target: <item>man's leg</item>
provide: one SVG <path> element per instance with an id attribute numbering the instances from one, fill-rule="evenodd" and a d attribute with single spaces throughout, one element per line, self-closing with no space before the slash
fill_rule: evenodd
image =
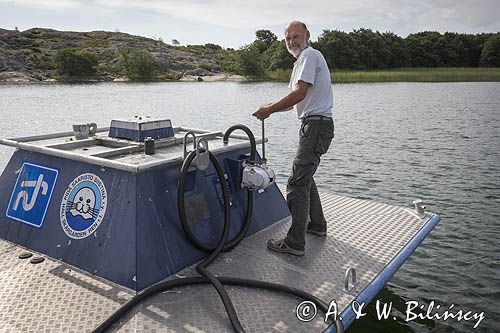
<path id="1" fill-rule="evenodd" d="M 319 164 L 319 157 L 315 152 L 319 134 L 316 124 L 306 124 L 301 127 L 300 138 L 296 154 L 293 162 L 291 174 L 288 180 L 287 187 L 287 202 L 291 212 L 292 220 L 292 224 L 284 241 L 291 247 L 300 250 L 305 250 L 305 239 L 307 224 L 309 219 L 311 187 L 313 176 Z"/>
<path id="2" fill-rule="evenodd" d="M 292 220 L 292 224 L 284 240 L 272 240 L 268 241 L 268 247 L 273 250 L 281 252 L 291 253 L 297 255 L 303 255 L 305 248 L 305 237 L 311 209 L 313 210 L 314 222 L 321 223 L 322 220 L 325 223 L 315 183 L 312 189 L 313 177 L 319 164 L 321 155 L 327 151 L 333 136 L 333 122 L 325 124 L 317 122 L 303 124 L 300 131 L 300 138 L 296 154 L 293 162 L 292 169 L 287 185 L 287 202 L 291 212 Z M 312 208 L 311 205 L 311 189 L 313 197 Z"/>
<path id="3" fill-rule="evenodd" d="M 305 249 L 305 239 L 310 207 L 310 199 L 309 201 L 311 186 L 310 181 L 305 181 L 302 183 L 297 184 L 294 180 L 294 175 L 292 175 L 287 186 L 287 201 L 292 217 L 292 224 L 286 236 L 285 241 L 288 245 L 296 249 L 303 250 Z M 312 165 L 305 168 L 295 168 L 295 170 L 302 169 L 310 170 L 311 169 L 315 169 Z M 295 172 L 300 173 L 301 171 L 297 171 Z"/>
<path id="4" fill-rule="evenodd" d="M 324 215 L 318 191 L 314 179 L 311 180 L 310 202 L 310 219 L 309 228 L 311 233 L 318 235 L 326 235 L 327 225 Z M 321 156 L 327 152 L 334 136 L 334 123 L 322 121 L 319 125 L 320 127 L 319 135 L 315 150 L 319 160 Z"/>
<path id="5" fill-rule="evenodd" d="M 326 220 L 324 216 L 322 206 L 317 188 L 313 178 L 311 182 L 310 193 L 310 219 L 309 228 L 315 231 L 323 232 L 327 230 Z"/>

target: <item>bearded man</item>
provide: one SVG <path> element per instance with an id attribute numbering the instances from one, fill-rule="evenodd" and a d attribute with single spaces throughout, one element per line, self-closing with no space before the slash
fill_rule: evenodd
<path id="1" fill-rule="evenodd" d="M 298 256 L 305 255 L 306 232 L 319 236 L 326 236 L 327 226 L 315 181 L 313 177 L 320 162 L 320 157 L 327 152 L 334 135 L 334 125 L 332 117 L 333 97 L 330 72 L 324 57 L 320 52 L 309 45 L 310 34 L 305 24 L 299 21 L 293 21 L 287 25 L 284 32 L 287 50 L 296 58 L 289 84 L 290 92 L 278 101 L 261 105 L 253 115 L 259 119 L 264 120 L 274 113 L 294 109 L 302 123 L 299 132 L 299 141 L 291 172 L 287 184 L 287 201 L 292 217 L 292 223 L 285 239 L 270 239 L 267 244 L 268 249 Z"/>

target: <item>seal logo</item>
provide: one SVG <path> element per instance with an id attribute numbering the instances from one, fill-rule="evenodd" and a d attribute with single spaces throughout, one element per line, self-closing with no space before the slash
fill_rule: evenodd
<path id="1" fill-rule="evenodd" d="M 62 228 L 68 236 L 74 239 L 83 239 L 94 233 L 101 223 L 104 217 L 107 206 L 107 192 L 103 181 L 97 175 L 90 173 L 86 173 L 78 176 L 70 183 L 63 196 L 60 209 L 60 217 Z"/>

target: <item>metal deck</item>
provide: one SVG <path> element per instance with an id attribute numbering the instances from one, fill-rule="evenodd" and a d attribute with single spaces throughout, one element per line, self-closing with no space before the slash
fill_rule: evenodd
<path id="1" fill-rule="evenodd" d="M 321 195 L 329 230 L 327 237 L 307 235 L 306 254 L 302 257 L 275 253 L 266 249 L 266 239 L 285 236 L 289 226 L 289 219 L 277 223 L 245 239 L 232 251 L 221 255 L 208 269 L 217 275 L 249 278 L 285 284 L 310 292 L 327 303 L 335 299 L 344 317 L 346 327 L 353 321 L 348 306 L 354 299 L 369 301 L 374 296 L 431 230 L 439 220 L 439 216 L 428 213 L 420 219 L 413 210 L 384 204 L 322 193 Z M 133 295 L 132 291 L 90 275 L 61 262 L 48 258 L 40 264 L 31 264 L 29 259 L 17 258 L 25 249 L 0 240 L 0 332 L 77 332 L 90 331 Z M 232 332 L 231 326 L 219 297 L 211 286 L 191 286 L 163 293 L 149 299 L 129 312 L 112 330 L 122 332 Z M 300 322 L 295 315 L 295 307 L 302 301 L 289 295 L 247 288 L 227 286 L 227 288 L 243 326 L 249 332 L 319 332 L 328 328 L 319 309 L 317 318 L 310 322 Z M 349 293 L 343 291 L 345 270 L 353 266 L 357 269 L 359 285 Z M 192 266 L 180 272 L 177 276 L 197 276 Z"/>

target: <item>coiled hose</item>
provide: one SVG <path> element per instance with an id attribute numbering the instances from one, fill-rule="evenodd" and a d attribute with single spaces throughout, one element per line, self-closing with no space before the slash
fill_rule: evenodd
<path id="1" fill-rule="evenodd" d="M 328 305 L 318 298 L 304 291 L 284 285 L 262 281 L 230 277 L 216 277 L 206 269 L 222 251 L 230 250 L 240 242 L 250 227 L 253 203 L 253 194 L 251 190 L 247 190 L 247 208 L 244 225 L 232 241 L 226 244 L 230 225 L 230 207 L 228 190 L 223 171 L 215 155 L 209 152 L 210 160 L 214 166 L 221 183 L 224 206 L 224 222 L 223 231 L 218 243 L 213 249 L 200 242 L 190 230 L 185 213 L 184 198 L 185 177 L 192 162 L 196 155 L 196 151 L 192 151 L 187 156 L 182 166 L 178 187 L 178 201 L 179 215 L 182 227 L 188 237 L 195 246 L 205 251 L 212 251 L 208 257 L 196 266 L 196 271 L 203 277 L 191 277 L 160 281 L 144 289 L 125 303 L 92 332 L 97 333 L 103 332 L 116 322 L 132 308 L 148 297 L 178 287 L 189 285 L 212 284 L 220 296 L 228 314 L 230 321 L 235 332 L 245 332 L 239 320 L 233 305 L 223 285 L 231 285 L 258 288 L 287 293 L 315 303 L 325 314 L 328 310 Z M 251 131 L 245 125 L 235 125 L 229 129 L 224 137 L 226 143 L 230 133 L 236 129 L 242 129 L 249 135 L 252 151 L 250 159 L 255 162 L 256 149 L 255 140 Z M 338 332 L 344 332 L 342 324 L 338 319 L 335 323 Z"/>

